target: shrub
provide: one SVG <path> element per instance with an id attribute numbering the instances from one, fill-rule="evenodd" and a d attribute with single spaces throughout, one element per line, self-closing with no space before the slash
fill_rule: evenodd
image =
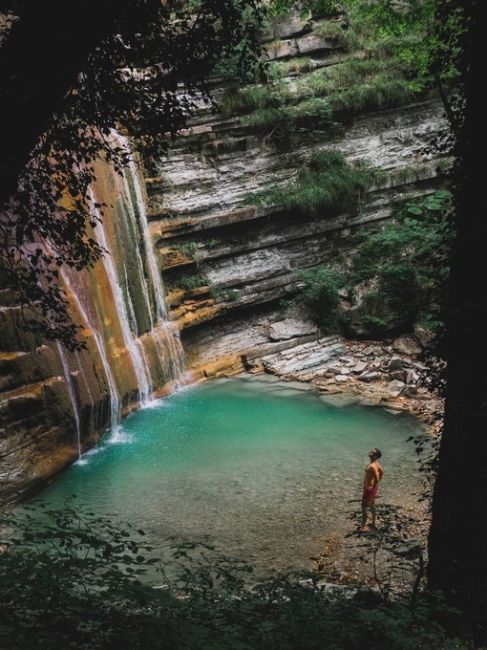
<path id="1" fill-rule="evenodd" d="M 181 252 L 184 256 L 189 258 L 193 258 L 198 249 L 196 242 L 187 242 L 173 247 L 177 250 Z"/>
<path id="2" fill-rule="evenodd" d="M 449 263 L 449 251 L 452 239 L 452 231 L 448 217 L 451 200 L 450 192 L 442 190 L 422 199 L 407 203 L 398 211 L 395 221 L 386 225 L 382 230 L 365 236 L 353 261 L 352 271 L 349 280 L 351 284 L 377 280 L 380 299 L 376 305 L 365 305 L 369 317 L 383 317 L 377 310 L 381 302 L 386 304 L 395 315 L 404 320 L 434 322 L 436 330 L 441 328 L 440 313 L 446 287 Z"/>
<path id="3" fill-rule="evenodd" d="M 211 250 L 222 243 L 220 240 L 214 238 L 210 238 L 204 242 L 204 245 Z"/>
<path id="4" fill-rule="evenodd" d="M 301 274 L 300 278 L 304 285 L 302 292 L 305 302 L 308 307 L 313 318 L 323 331 L 331 331 L 337 328 L 338 318 L 338 310 L 340 301 L 339 290 L 341 287 L 341 277 L 337 272 L 325 267 L 318 268 Z"/>
<path id="5" fill-rule="evenodd" d="M 215 286 L 210 289 L 210 295 L 216 300 L 218 300 L 230 302 L 234 302 L 238 299 L 240 294 L 238 290 L 231 288 L 226 289 L 221 287 L 215 287 Z"/>
<path id="6" fill-rule="evenodd" d="M 0 580 L 2 587 L 2 603 L 0 609 L 0 646 L 15 649 L 59 650 L 70 647 L 91 649 L 100 648 L 135 647 L 137 637 L 146 635 L 148 648 L 167 627 L 167 614 L 157 620 L 153 617 L 169 599 L 163 594 L 161 599 L 141 584 L 140 578 L 160 560 L 148 557 L 152 549 L 144 544 L 142 535 L 128 525 L 119 525 L 107 517 L 96 516 L 83 510 L 70 499 L 62 510 L 52 509 L 40 503 L 35 510 L 25 509 L 23 514 L 2 518 L 0 531 L 11 531 L 2 541 L 3 551 L 0 557 Z"/>

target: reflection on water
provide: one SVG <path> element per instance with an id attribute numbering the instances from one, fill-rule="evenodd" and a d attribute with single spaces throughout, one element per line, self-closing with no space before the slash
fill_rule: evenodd
<path id="1" fill-rule="evenodd" d="M 334 531 L 344 531 L 351 526 L 348 518 L 351 511 L 359 508 L 363 470 L 370 447 L 382 448 L 385 476 L 379 495 L 388 502 L 401 503 L 405 495 L 420 491 L 420 482 L 413 446 L 405 440 L 421 426 L 412 418 L 392 415 L 379 409 L 351 406 L 342 408 L 327 404 L 314 395 L 289 389 L 286 385 L 235 379 L 185 389 L 131 415 L 91 453 L 86 454 L 41 495 L 43 499 L 57 505 L 74 492 L 93 512 L 113 514 L 145 530 L 149 542 L 163 554 L 170 537 L 210 542 L 228 555 L 246 558 L 257 566 L 280 569 L 288 566 L 308 568 L 311 557 L 319 551 L 321 538 Z"/>

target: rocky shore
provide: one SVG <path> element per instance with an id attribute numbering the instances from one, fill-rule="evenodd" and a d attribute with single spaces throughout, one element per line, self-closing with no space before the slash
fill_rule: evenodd
<path id="1" fill-rule="evenodd" d="M 405 412 L 415 415 L 429 426 L 432 434 L 439 433 L 443 411 L 443 401 L 439 395 L 427 386 L 427 367 L 417 359 L 423 350 L 414 336 L 405 335 L 391 341 L 341 341 L 345 352 L 331 362 L 316 366 L 304 373 L 300 371 L 280 372 L 279 366 L 274 366 L 264 363 L 263 370 L 274 374 L 284 380 L 309 382 L 326 395 L 336 395 L 366 404 L 385 407 L 393 412 Z"/>

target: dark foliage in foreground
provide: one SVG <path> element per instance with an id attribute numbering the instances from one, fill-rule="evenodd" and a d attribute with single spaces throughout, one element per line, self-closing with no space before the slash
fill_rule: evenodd
<path id="1" fill-rule="evenodd" d="M 0 646 L 15 650 L 76 648 L 87 650 L 119 648 L 144 649 L 168 648 L 187 649 L 306 649 L 355 650 L 367 646 L 376 649 L 441 649 L 466 647 L 451 637 L 457 623 L 456 613 L 434 597 L 419 596 L 413 605 L 401 601 L 391 602 L 367 590 L 333 590 L 320 588 L 316 575 L 305 576 L 289 575 L 276 577 L 264 583 L 251 583 L 252 570 L 246 565 L 215 556 L 211 548 L 185 544 L 174 545 L 169 578 L 158 558 L 151 557 L 153 549 L 144 542 L 143 532 L 85 511 L 72 500 L 59 510 L 43 507 L 6 518 L 1 523 L 3 535 L 0 575 L 2 602 L 0 610 Z M 142 583 L 145 573 L 156 571 L 163 589 L 155 589 Z"/>

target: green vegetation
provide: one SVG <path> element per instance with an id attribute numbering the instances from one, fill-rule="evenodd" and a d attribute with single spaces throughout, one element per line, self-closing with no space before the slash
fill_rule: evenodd
<path id="1" fill-rule="evenodd" d="M 432 595 L 420 595 L 412 600 L 389 601 L 386 597 L 364 589 L 349 593 L 329 592 L 320 588 L 317 574 L 277 576 L 248 588 L 252 567 L 217 555 L 212 547 L 185 542 L 173 545 L 173 560 L 170 566 L 164 566 L 144 540 L 144 533 L 105 517 L 98 517 L 71 501 L 61 510 L 36 505 L 37 513 L 27 509 L 23 515 L 3 517 L 0 523 L 2 552 L 0 556 L 0 582 L 2 586 L 2 603 L 0 609 L 0 645 L 11 650 L 63 650 L 67 649 L 102 650 L 170 648 L 176 650 L 225 650 L 232 648 L 243 650 L 303 650 L 356 650 L 367 645 L 377 650 L 453 649 L 467 646 L 454 636 L 461 632 L 457 613 Z M 145 575 L 155 573 L 159 590 L 141 584 Z"/>
<path id="2" fill-rule="evenodd" d="M 338 325 L 340 296 L 339 295 L 339 290 L 343 284 L 343 280 L 340 275 L 335 271 L 325 267 L 320 267 L 310 271 L 302 273 L 300 277 L 304 285 L 302 292 L 305 304 L 307 305 L 314 320 L 324 332 L 336 331 Z"/>
<path id="3" fill-rule="evenodd" d="M 364 239 L 354 260 L 350 279 L 351 283 L 376 281 L 377 285 L 376 299 L 364 301 L 366 311 L 363 317 L 382 319 L 384 306 L 397 319 L 403 322 L 427 322 L 431 329 L 438 330 L 442 327 L 440 314 L 449 270 L 449 253 L 452 237 L 452 230 L 448 218 L 452 197 L 448 191 L 438 191 L 426 198 L 407 203 L 399 212 L 394 223 L 388 223 L 380 232 L 368 234 Z"/>
<path id="4" fill-rule="evenodd" d="M 278 0 L 271 4 L 270 15 L 289 14 L 297 9 L 305 16 L 333 17 L 317 24 L 314 30 L 316 34 L 335 42 L 337 48 L 348 49 L 347 60 L 312 71 L 317 64 L 307 57 L 263 64 L 262 70 L 269 84 L 231 90 L 223 100 L 223 109 L 226 114 L 243 114 L 241 121 L 244 126 L 276 134 L 280 140 L 292 129 L 326 129 L 342 117 L 407 104 L 434 87 L 438 88 L 445 103 L 446 95 L 442 85 L 450 83 L 457 73 L 455 61 L 459 49 L 455 49 L 461 27 L 461 13 L 452 15 L 447 31 L 451 34 L 453 51 L 448 52 L 435 31 L 435 1 L 395 3 L 383 0 L 369 4 L 363 0 L 348 0 L 343 4 L 328 0 L 313 2 L 285 0 Z M 284 77 L 298 73 L 303 77 L 297 87 L 284 81 Z"/>
<path id="5" fill-rule="evenodd" d="M 337 214 L 343 211 L 352 211 L 356 209 L 362 194 L 370 185 L 373 176 L 365 168 L 348 164 L 343 155 L 336 151 L 325 150 L 317 153 L 312 156 L 305 169 L 298 174 L 297 179 L 286 187 L 277 186 L 264 193 L 252 196 L 252 201 L 258 204 L 270 205 L 276 204 L 281 206 L 285 209 L 308 215 L 323 213 L 329 216 Z"/>
<path id="6" fill-rule="evenodd" d="M 375 59 L 362 59 L 356 58 L 328 68 L 315 71 L 301 82 L 299 92 L 304 95 L 311 93 L 316 96 L 326 96 L 334 116 L 350 113 L 355 113 L 400 105 L 409 102 L 414 96 L 401 70 L 394 61 Z"/>
<path id="7" fill-rule="evenodd" d="M 233 288 L 212 287 L 210 291 L 211 296 L 216 300 L 231 302 L 235 302 L 239 298 L 240 292 Z"/>
<path id="8" fill-rule="evenodd" d="M 231 288 L 227 290 L 225 297 L 227 301 L 232 302 L 236 301 L 238 299 L 239 295 L 239 291 L 233 288 Z"/>
<path id="9" fill-rule="evenodd" d="M 193 258 L 198 249 L 198 246 L 196 242 L 187 242 L 182 244 L 174 246 L 174 250 L 175 249 L 181 252 L 184 256 L 189 258 Z"/>
<path id="10" fill-rule="evenodd" d="M 313 69 L 313 61 L 308 57 L 301 57 L 297 58 L 293 58 L 285 61 L 277 61 L 269 63 L 266 69 L 267 76 L 270 81 L 274 82 L 278 81 L 284 77 L 293 74 L 301 74 Z"/>
<path id="11" fill-rule="evenodd" d="M 178 285 L 182 288 L 187 292 L 190 293 L 196 289 L 207 286 L 211 283 L 208 278 L 200 274 L 188 276 L 182 278 L 178 281 Z"/>
<path id="12" fill-rule="evenodd" d="M 269 5 L 270 15 L 279 16 L 288 15 L 297 11 L 306 17 L 310 15 L 318 17 L 331 16 L 335 16 L 343 10 L 343 3 L 339 0 L 272 0 Z"/>
<path id="13" fill-rule="evenodd" d="M 403 105 L 411 101 L 413 95 L 404 81 L 397 79 L 392 79 L 385 76 L 377 76 L 372 83 L 353 86 L 339 93 L 333 93 L 329 99 L 335 114 L 344 114 L 375 110 Z"/>
<path id="14" fill-rule="evenodd" d="M 211 250 L 212 249 L 216 247 L 222 243 L 221 240 L 216 239 L 214 238 L 210 238 L 204 242 L 204 245 Z"/>
<path id="15" fill-rule="evenodd" d="M 303 275 L 304 286 L 302 294 L 314 320 L 326 331 L 342 329 L 363 334 L 380 334 L 396 328 L 410 327 L 415 324 L 421 325 L 438 335 L 443 329 L 442 311 L 445 301 L 446 286 L 449 270 L 449 258 L 452 235 L 449 213 L 451 205 L 451 196 L 448 191 L 440 190 L 425 198 L 405 203 L 392 220 L 379 231 L 364 235 L 356 253 L 352 256 L 350 271 L 341 276 L 327 267 L 320 267 Z M 355 294 L 359 286 L 361 295 L 352 312 L 340 310 L 339 290 L 347 286 Z"/>
<path id="16" fill-rule="evenodd" d="M 271 106 L 276 106 L 280 103 L 281 99 L 276 89 L 266 86 L 250 86 L 242 88 L 231 87 L 226 90 L 223 97 L 221 106 L 222 110 L 225 115 L 232 115 L 236 113 L 247 113 L 259 109 L 267 108 Z"/>
<path id="17" fill-rule="evenodd" d="M 332 112 L 328 101 L 321 98 L 311 98 L 292 105 L 274 108 L 265 108 L 251 113 L 241 118 L 241 123 L 245 126 L 263 131 L 273 128 L 281 128 L 281 135 L 284 133 L 288 134 L 292 129 L 303 128 L 325 128 L 334 126 L 332 119 Z"/>
<path id="18" fill-rule="evenodd" d="M 359 33 L 360 41 L 369 54 L 385 53 L 393 54 L 399 65 L 403 67 L 411 90 L 420 91 L 433 86 L 439 88 L 441 84 L 447 84 L 458 77 L 457 61 L 459 56 L 459 42 L 464 28 L 462 10 L 460 6 L 450 12 L 447 23 L 442 26 L 443 33 L 439 32 L 438 18 L 437 14 L 438 4 L 437 0 L 425 0 L 421 2 L 410 0 L 403 3 L 397 3 L 381 0 L 372 3 L 361 0 L 347 0 L 347 6 L 351 22 Z"/>

